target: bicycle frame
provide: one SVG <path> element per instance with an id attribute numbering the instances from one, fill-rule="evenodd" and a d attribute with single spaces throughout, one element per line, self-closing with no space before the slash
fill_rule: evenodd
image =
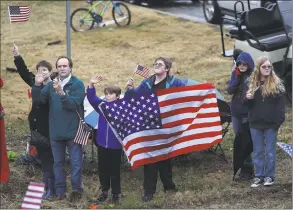
<path id="1" fill-rule="evenodd" d="M 99 14 L 99 15 L 104 16 L 104 15 L 108 8 L 111 3 L 116 4 L 111 1 L 107 1 L 107 2 L 102 11 L 100 14 L 98 12 L 96 9 L 97 6 L 103 2 L 105 1 L 99 1 L 95 3 L 90 7 L 90 9 L 88 10 L 93 11 L 94 11 L 95 14 Z"/>
<path id="2" fill-rule="evenodd" d="M 118 8 L 120 9 L 119 6 L 117 8 L 117 3 L 112 1 L 107 1 L 107 2 L 103 9 L 101 13 L 98 12 L 96 8 L 99 4 L 103 3 L 105 1 L 99 1 L 95 3 L 89 8 L 89 10 L 88 14 L 87 12 L 82 18 L 82 19 L 86 19 L 85 18 L 89 13 L 90 12 L 92 12 L 95 14 L 98 14 L 103 17 L 105 14 L 105 13 L 109 7 L 112 2 L 113 6 L 115 9 Z M 119 12 L 121 13 L 121 9 Z"/>

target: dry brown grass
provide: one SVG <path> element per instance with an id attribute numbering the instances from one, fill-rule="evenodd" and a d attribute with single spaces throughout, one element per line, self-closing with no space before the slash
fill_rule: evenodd
<path id="1" fill-rule="evenodd" d="M 112 25 L 113 31 L 108 28 L 89 31 L 85 33 L 72 33 L 72 56 L 74 63 L 74 74 L 79 77 L 87 84 L 91 76 L 96 73 L 106 77 L 107 81 L 96 87 L 101 95 L 103 87 L 106 83 L 115 83 L 123 88 L 131 75 L 137 62 L 149 67 L 157 56 L 164 55 L 171 57 L 174 62 L 173 73 L 182 78 L 191 78 L 202 81 L 214 82 L 217 88 L 229 99 L 224 91 L 231 72 L 231 60 L 222 58 L 220 54 L 221 48 L 219 29 L 204 24 L 191 22 L 155 13 L 150 10 L 129 5 L 132 15 L 132 21 L 129 28 L 117 28 Z M 147 204 L 141 202 L 140 197 L 142 190 L 142 173 L 141 168 L 133 173 L 127 168 L 122 174 L 123 201 L 120 207 L 125 208 L 291 208 L 291 182 L 291 161 L 278 149 L 278 161 L 277 172 L 278 182 L 273 188 L 267 189 L 262 188 L 254 190 L 250 189 L 249 182 L 239 183 L 232 183 L 232 167 L 209 153 L 199 152 L 192 155 L 190 166 L 182 168 L 177 166 L 174 167 L 174 179 L 180 190 L 177 194 L 162 194 L 162 187 L 159 183 L 155 200 Z M 30 69 L 34 71 L 34 66 L 40 59 L 46 59 L 54 63 L 57 57 L 66 53 L 65 2 L 15 2 L 14 5 L 33 5 L 31 18 L 27 23 L 13 24 L 15 43 L 20 47 L 20 51 Z M 1 92 L 1 101 L 6 109 L 6 131 L 8 142 L 8 148 L 13 151 L 22 152 L 25 145 L 23 138 L 16 141 L 11 137 L 22 136 L 28 132 L 26 119 L 31 105 L 31 100 L 27 98 L 27 91 L 28 87 L 17 74 L 7 72 L 5 68 L 14 66 L 11 50 L 12 42 L 7 12 L 8 2 L 1 2 L 1 75 L 5 81 L 5 85 Z M 40 169 L 35 171 L 35 176 L 31 177 L 27 176 L 25 168 L 11 163 L 11 170 L 12 174 L 10 182 L 2 187 L 1 198 L 1 208 L 18 208 L 27 185 L 30 180 L 41 181 Z M 97 196 L 99 181 L 96 173 L 85 173 L 84 178 L 85 196 L 82 202 L 77 203 L 61 202 L 44 202 L 44 208 L 87 208 L 91 199 Z M 291 123 L 292 119 L 291 108 L 287 108 L 286 121 L 280 130 L 279 139 L 283 141 L 290 141 L 292 134 Z M 231 153 L 233 134 L 231 128 L 224 142 L 224 148 L 230 159 Z M 76 8 L 86 7 L 85 1 L 71 1 L 71 12 Z M 58 39 L 62 40 L 61 44 L 47 47 L 47 43 Z M 136 85 L 143 79 L 135 76 Z M 227 40 L 227 48 L 231 48 L 233 43 Z M 107 203 L 103 208 L 111 208 Z"/>

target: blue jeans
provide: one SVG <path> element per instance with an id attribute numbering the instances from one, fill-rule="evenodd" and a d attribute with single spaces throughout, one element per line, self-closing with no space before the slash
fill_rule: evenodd
<path id="1" fill-rule="evenodd" d="M 82 149 L 82 145 L 73 142 L 73 139 L 69 140 L 51 140 L 51 144 L 54 160 L 54 168 L 55 180 L 56 194 L 59 195 L 64 195 L 66 192 L 66 173 L 65 169 L 66 151 L 66 146 L 68 149 L 71 168 L 71 181 L 72 189 L 75 190 L 79 191 L 83 191 L 82 186 L 81 188 L 82 176 L 82 157 L 83 153 Z"/>
<path id="2" fill-rule="evenodd" d="M 258 129 L 250 128 L 253 142 L 253 157 L 255 168 L 255 176 L 258 177 L 269 177 L 274 178 L 275 176 L 276 150 L 277 134 L 277 129 Z"/>
<path id="3" fill-rule="evenodd" d="M 232 117 L 232 125 L 235 136 L 236 136 L 240 129 L 240 127 L 242 123 L 246 123 L 248 120 L 248 118 L 245 118 L 239 119 L 235 117 Z M 253 163 L 251 155 L 250 155 L 245 159 L 244 163 L 244 167 L 247 167 L 252 169 L 253 171 Z"/>

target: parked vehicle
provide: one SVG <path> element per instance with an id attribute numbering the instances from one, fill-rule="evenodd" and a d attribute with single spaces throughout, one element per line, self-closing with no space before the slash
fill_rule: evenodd
<path id="1" fill-rule="evenodd" d="M 241 10 L 247 11 L 251 9 L 262 7 L 267 7 L 272 4 L 276 2 L 276 0 L 243 0 L 239 1 L 233 0 L 228 1 L 218 0 L 205 0 L 201 1 L 203 7 L 203 11 L 205 18 L 207 22 L 215 24 L 219 24 L 221 20 L 221 17 L 224 15 L 234 16 L 235 15 L 234 11 L 236 10 L 238 12 L 243 11 Z M 242 2 L 244 9 L 242 7 L 241 3 L 239 4 L 235 4 L 238 2 Z"/>
<path id="2" fill-rule="evenodd" d="M 235 28 L 231 28 L 227 36 L 235 40 L 234 48 L 240 49 L 250 53 L 255 61 L 259 56 L 267 56 L 271 61 L 276 72 L 284 81 L 288 98 L 292 103 L 292 1 L 278 0 L 276 3 L 267 8 L 260 7 L 248 10 L 241 13 L 239 18 L 234 19 Z M 221 23 L 221 33 L 223 52 L 223 56 L 228 56 L 224 43 L 223 25 Z"/>
<path id="3" fill-rule="evenodd" d="M 128 2 L 131 3 L 132 3 L 136 5 L 141 5 L 143 2 L 148 4 L 149 7 L 157 6 L 161 6 L 164 5 L 165 2 L 171 1 L 173 0 L 123 0 Z M 190 0 L 193 2 L 197 2 L 200 0 Z"/>

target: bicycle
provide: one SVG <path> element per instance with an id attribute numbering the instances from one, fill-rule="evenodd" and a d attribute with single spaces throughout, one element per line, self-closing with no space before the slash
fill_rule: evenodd
<path id="1" fill-rule="evenodd" d="M 71 20 L 71 25 L 72 29 L 76 32 L 80 32 L 85 31 L 92 29 L 95 24 L 95 22 L 98 26 L 102 27 L 106 25 L 102 21 L 108 18 L 109 18 L 109 14 L 107 17 L 106 12 L 112 3 L 112 17 L 114 21 L 118 27 L 124 27 L 129 25 L 131 21 L 131 14 L 129 9 L 126 4 L 120 2 L 112 1 L 104 1 L 100 0 L 95 3 L 94 4 L 92 0 L 87 0 L 87 2 L 91 5 L 89 9 L 83 8 L 79 8 L 72 12 L 70 20 Z M 79 27 L 74 26 L 75 21 L 74 17 L 78 19 Z M 84 29 L 81 27 L 85 26 Z"/>

